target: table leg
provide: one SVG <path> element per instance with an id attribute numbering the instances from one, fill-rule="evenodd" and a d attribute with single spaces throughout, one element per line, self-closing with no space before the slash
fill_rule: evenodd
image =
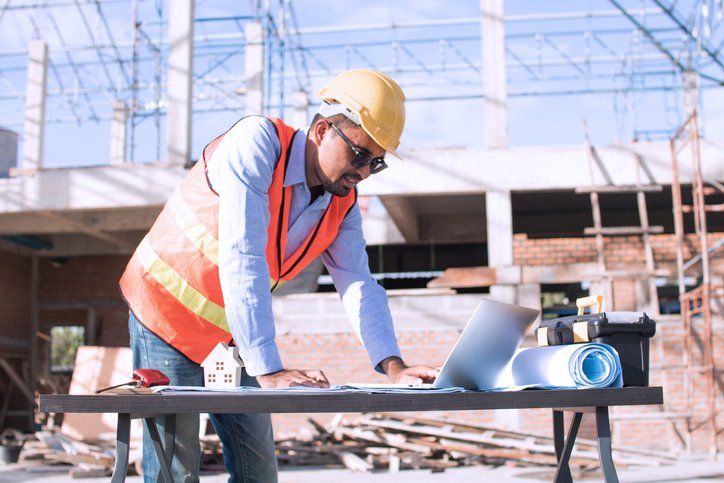
<path id="1" fill-rule="evenodd" d="M 118 414 L 116 444 L 116 459 L 111 481 L 113 483 L 119 483 L 124 482 L 126 477 L 129 457 L 130 425 L 131 421 L 130 414 Z"/>
<path id="2" fill-rule="evenodd" d="M 570 458 L 578 431 L 583 414 L 579 412 L 575 412 L 568 431 L 564 446 L 561 452 L 554 480 L 557 483 L 567 483 L 572 481 L 568 463 Z M 560 417 L 562 418 L 562 413 Z"/>
<path id="3" fill-rule="evenodd" d="M 598 448 L 602 471 L 604 475 L 604 479 L 606 483 L 619 483 L 612 457 L 612 449 L 610 425 L 609 420 L 608 407 L 603 407 L 596 407 L 596 421 Z"/>
<path id="4" fill-rule="evenodd" d="M 560 462 L 563 451 L 565 441 L 564 436 L 565 432 L 564 423 L 564 411 L 553 410 L 554 443 L 557 462 Z M 568 483 L 572 482 L 569 466 L 565 465 L 562 469 L 562 477 L 564 482 Z"/>
<path id="5" fill-rule="evenodd" d="M 156 426 L 155 418 L 144 418 L 145 424 L 153 443 L 160 467 L 160 476 L 159 480 L 164 481 L 167 483 L 173 483 L 171 475 L 170 462 L 167 458 L 166 453 L 164 450 L 158 430 Z"/>
<path id="6" fill-rule="evenodd" d="M 175 432 L 176 414 L 170 414 L 165 416 L 164 431 L 164 448 L 167 462 L 168 461 L 170 465 L 173 459 L 175 441 Z"/>

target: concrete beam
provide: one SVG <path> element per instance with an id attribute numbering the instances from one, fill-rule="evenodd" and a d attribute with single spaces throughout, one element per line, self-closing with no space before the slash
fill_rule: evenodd
<path id="1" fill-rule="evenodd" d="M 115 101 L 113 109 L 113 117 L 111 123 L 110 158 L 110 164 L 115 165 L 125 164 L 126 160 L 126 148 L 127 126 L 128 108 L 125 102 L 121 101 Z"/>
<path id="2" fill-rule="evenodd" d="M 547 146 L 494 150 L 470 149 L 438 149 L 402 152 L 406 163 L 392 163 L 388 169 L 360 184 L 360 196 L 398 196 L 484 193 L 488 191 L 527 191 L 571 189 L 590 182 L 585 148 L 581 146 Z M 34 176 L 22 176 L 0 180 L 0 213 L 23 212 L 46 210 L 92 210 L 163 205 L 187 171 L 181 167 L 164 164 L 146 164 L 129 166 L 108 166 L 46 170 Z M 668 142 L 655 142 L 602 147 L 598 150 L 618 184 L 634 184 L 636 180 L 636 166 L 632 154 L 637 153 L 644 157 L 657 182 L 665 185 L 671 183 L 671 162 Z M 701 140 L 703 178 L 724 181 L 724 149 L 706 140 Z M 682 183 L 690 183 L 692 178 L 691 167 L 684 165 L 682 169 Z"/>
<path id="3" fill-rule="evenodd" d="M 191 160 L 192 105 L 193 75 L 193 34 L 194 0 L 177 0 L 170 3 L 169 20 L 169 41 L 167 87 L 168 106 L 167 111 L 167 138 L 168 160 L 169 164 L 182 166 Z"/>
<path id="4" fill-rule="evenodd" d="M 8 235 L 31 234 L 37 235 L 63 233 L 76 233 L 75 225 L 79 224 L 105 232 L 116 232 L 140 230 L 147 230 L 152 226 L 162 207 L 160 206 L 133 207 L 109 210 L 75 211 L 68 211 L 62 212 L 63 219 L 56 219 L 43 216 L 40 212 L 18 213 L 0 213 L 0 235 Z"/>
<path id="5" fill-rule="evenodd" d="M 49 250 L 39 250 L 32 252 L 40 257 L 48 258 L 67 257 L 111 255 L 130 255 L 147 232 L 146 230 L 138 231 L 120 233 L 116 234 L 116 238 L 124 241 L 124 247 L 84 234 L 67 234 L 49 235 L 42 237 L 48 240 L 53 244 L 53 248 Z"/>
<path id="6" fill-rule="evenodd" d="M 389 168 L 359 185 L 360 195 L 447 194 L 482 193 L 491 190 L 527 191 L 569 189 L 591 184 L 586 150 L 583 145 L 568 146 L 535 146 L 495 150 L 475 149 L 452 149 L 410 150 L 402 153 L 407 162 L 402 163 L 392 163 Z M 596 149 L 612 175 L 615 184 L 637 184 L 635 155 L 642 156 L 658 184 L 671 184 L 671 156 L 668 142 L 641 142 L 621 145 L 600 146 Z M 707 140 L 701 140 L 701 153 L 704 179 L 724 180 L 724 148 Z M 686 183 L 690 183 L 692 178 L 692 168 L 684 162 L 682 175 Z M 602 185 L 606 182 L 597 174 L 593 184 Z"/>
<path id="7" fill-rule="evenodd" d="M 261 115 L 265 112 L 263 111 L 264 85 L 264 33 L 262 24 L 259 22 L 247 22 L 244 27 L 244 32 L 246 44 L 245 51 L 245 77 L 246 81 L 245 112 L 248 115 Z"/>
<path id="8" fill-rule="evenodd" d="M 42 169 L 43 165 L 43 157 L 45 122 L 45 113 L 48 51 L 46 44 L 40 40 L 34 40 L 29 43 L 28 50 L 28 58 L 27 77 L 25 93 L 25 119 L 23 135 L 23 154 L 21 168 L 30 171 Z"/>
<path id="9" fill-rule="evenodd" d="M 5 213 L 50 210 L 92 210 L 163 205 L 187 172 L 183 167 L 163 165 L 129 165 L 121 167 L 109 166 L 86 168 L 48 170 L 41 172 L 36 176 L 27 176 L 5 179 L 0 179 L 0 212 Z"/>
<path id="10" fill-rule="evenodd" d="M 440 243 L 449 242 L 485 242 L 486 232 L 485 222 L 481 212 L 476 214 L 451 214 L 429 215 L 420 216 L 418 221 L 419 227 L 419 241 L 434 241 Z"/>
<path id="11" fill-rule="evenodd" d="M 66 224 L 76 232 L 83 233 L 92 237 L 110 244 L 124 250 L 131 251 L 135 249 L 136 244 L 130 243 L 117 236 L 109 234 L 101 230 L 84 224 L 84 223 L 75 221 L 55 212 L 45 211 L 40 211 L 39 215 L 54 221 Z"/>
<path id="12" fill-rule="evenodd" d="M 507 125 L 507 89 L 505 51 L 505 36 L 503 0 L 480 0 L 482 39 L 482 61 L 484 104 L 483 110 L 484 118 L 484 138 L 486 149 L 506 148 L 508 144 Z"/>
<path id="13" fill-rule="evenodd" d="M 413 203 L 408 199 L 404 197 L 396 197 L 388 196 L 379 198 L 391 218 L 407 242 L 414 242 L 420 240 L 419 231 L 418 218 Z"/>

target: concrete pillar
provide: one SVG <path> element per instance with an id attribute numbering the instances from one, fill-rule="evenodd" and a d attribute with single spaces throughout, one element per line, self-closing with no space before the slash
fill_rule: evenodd
<path id="1" fill-rule="evenodd" d="M 193 82 L 193 36 L 194 0 L 176 0 L 170 3 L 169 22 L 169 40 L 167 90 L 168 101 L 167 116 L 167 137 L 168 163 L 174 165 L 185 165 L 191 158 L 192 106 Z"/>
<path id="2" fill-rule="evenodd" d="M 509 191 L 496 190 L 487 192 L 485 196 L 486 210 L 487 240 L 488 265 L 492 267 L 499 267 L 513 265 L 513 236 L 511 195 Z M 492 286 L 490 292 L 492 297 L 505 303 L 516 303 L 516 290 L 514 286 Z"/>
<path id="3" fill-rule="evenodd" d="M 261 22 L 246 22 L 244 31 L 246 44 L 245 51 L 245 78 L 246 82 L 245 111 L 246 115 L 259 115 L 263 114 L 264 85 L 264 32 Z"/>
<path id="4" fill-rule="evenodd" d="M 538 310 L 542 310 L 541 293 L 541 288 L 540 284 L 528 283 L 526 284 L 519 284 L 517 292 L 517 304 L 526 307 Z M 533 326 L 537 327 L 541 319 L 540 313 Z"/>
<path id="5" fill-rule="evenodd" d="M 506 148 L 508 144 L 507 127 L 507 95 L 505 59 L 505 31 L 503 17 L 503 0 L 480 0 L 482 18 L 481 22 L 482 36 L 482 61 L 484 104 L 484 139 L 486 148 Z"/>
<path id="6" fill-rule="evenodd" d="M 303 91 L 297 91 L 292 94 L 291 101 L 293 108 L 291 119 L 289 121 L 291 126 L 298 128 L 306 127 L 310 122 L 308 114 L 309 99 L 307 94 Z"/>
<path id="7" fill-rule="evenodd" d="M 113 109 L 113 117 L 111 123 L 110 158 L 111 165 L 118 165 L 126 162 L 126 144 L 127 128 L 128 106 L 122 101 L 115 101 Z"/>
<path id="8" fill-rule="evenodd" d="M 23 137 L 23 154 L 21 168 L 29 170 L 37 170 L 43 168 L 43 156 L 45 121 L 45 109 L 48 53 L 47 45 L 42 40 L 34 40 L 29 43 L 28 50 L 28 59 L 25 107 L 25 117 Z"/>

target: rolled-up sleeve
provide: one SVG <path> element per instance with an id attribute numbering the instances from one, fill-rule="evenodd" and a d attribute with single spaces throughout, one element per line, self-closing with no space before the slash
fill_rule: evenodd
<path id="1" fill-rule="evenodd" d="M 220 280 L 224 299 L 226 315 L 232 335 L 249 374 L 253 376 L 275 372 L 283 368 L 279 352 L 275 340 L 275 332 L 269 281 L 269 272 L 266 260 L 267 229 L 269 222 L 269 204 L 268 191 L 281 149 L 274 126 L 269 120 L 259 117 L 249 117 L 241 120 L 227 133 L 213 154 L 208 166 L 209 181 L 219 196 L 219 251 L 218 255 Z"/>
<path id="2" fill-rule="evenodd" d="M 372 365 L 378 372 L 382 372 L 378 364 L 383 360 L 392 356 L 400 357 L 400 352 L 396 338 L 392 319 L 385 290 L 371 276 L 362 229 L 362 219 L 359 207 L 355 204 L 345 218 L 335 240 L 322 255 L 323 261 L 333 280 L 336 290 L 340 295 L 348 317 L 356 334 L 360 339 L 368 353 Z"/>

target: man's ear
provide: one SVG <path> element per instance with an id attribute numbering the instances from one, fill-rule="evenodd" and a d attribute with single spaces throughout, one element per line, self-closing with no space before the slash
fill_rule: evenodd
<path id="1" fill-rule="evenodd" d="M 313 132 L 315 144 L 320 145 L 323 138 L 325 134 L 329 129 L 329 122 L 323 119 L 321 119 L 315 124 L 313 128 Z"/>

